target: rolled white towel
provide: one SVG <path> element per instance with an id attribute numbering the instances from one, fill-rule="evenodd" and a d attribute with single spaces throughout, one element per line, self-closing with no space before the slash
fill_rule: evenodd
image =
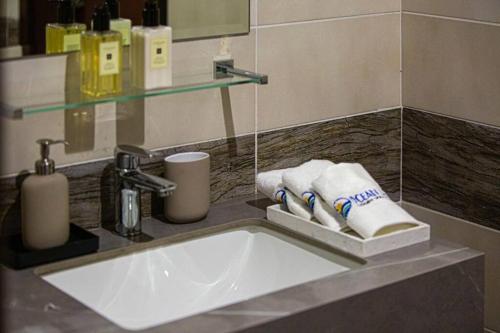
<path id="1" fill-rule="evenodd" d="M 308 220 L 312 220 L 312 213 L 302 200 L 296 197 L 291 193 L 285 189 L 282 180 L 283 173 L 287 169 L 282 169 L 280 170 L 276 170 L 259 173 L 257 176 L 257 189 L 267 197 L 275 202 L 284 204 L 291 213 Z"/>
<path id="2" fill-rule="evenodd" d="M 313 188 L 325 201 L 330 207 L 335 209 L 339 214 L 345 218 L 349 227 L 350 227 L 364 238 L 368 238 L 412 227 L 417 225 L 417 221 L 403 209 L 389 198 L 363 167 L 359 164 L 341 163 L 330 167 L 322 173 L 322 175 L 313 181 Z"/>
<path id="3" fill-rule="evenodd" d="M 286 169 L 283 174 L 283 185 L 298 197 L 302 197 L 304 193 L 313 191 L 312 182 L 318 177 L 329 167 L 333 166 L 335 164 L 333 162 L 326 160 L 312 160 L 294 168 Z"/>
<path id="4" fill-rule="evenodd" d="M 297 197 L 292 193 L 285 189 L 285 202 L 284 202 L 289 211 L 295 215 L 305 219 L 308 220 L 312 220 L 313 216 L 313 214 L 311 211 L 300 198 Z"/>
<path id="5" fill-rule="evenodd" d="M 259 173 L 257 176 L 257 190 L 267 197 L 276 202 L 282 203 L 282 196 L 285 193 L 279 191 L 284 190 L 284 186 L 282 180 L 283 173 L 287 169 L 283 169 L 279 170 L 275 170 Z"/>
<path id="6" fill-rule="evenodd" d="M 326 160 L 312 160 L 295 168 L 287 169 L 283 174 L 283 183 L 285 187 L 298 197 L 302 198 L 311 210 L 315 218 L 322 224 L 336 230 L 341 230 L 346 226 L 346 222 L 342 219 L 338 217 L 336 211 L 328 207 L 322 200 L 313 190 L 312 186 L 312 182 L 324 172 L 328 168 L 334 165 L 333 162 Z"/>

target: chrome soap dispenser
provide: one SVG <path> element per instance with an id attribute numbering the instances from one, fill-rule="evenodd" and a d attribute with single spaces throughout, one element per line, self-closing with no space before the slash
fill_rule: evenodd
<path id="1" fill-rule="evenodd" d="M 36 250 L 45 249 L 63 245 L 69 238 L 69 188 L 67 178 L 62 174 L 55 172 L 55 161 L 49 158 L 50 146 L 56 144 L 68 144 L 64 141 L 60 140 L 56 141 L 49 139 L 41 139 L 37 141 L 40 146 L 41 159 L 35 163 L 35 168 L 36 174 L 30 176 L 23 182 L 21 192 L 22 228 L 22 233 L 23 243 L 26 248 Z"/>

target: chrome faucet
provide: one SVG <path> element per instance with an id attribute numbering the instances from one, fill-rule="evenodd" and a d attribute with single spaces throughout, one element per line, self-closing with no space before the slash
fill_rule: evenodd
<path id="1" fill-rule="evenodd" d="M 140 170 L 140 158 L 151 158 L 159 154 L 138 147 L 126 145 L 120 145 L 115 148 L 115 218 L 115 230 L 121 235 L 125 237 L 132 237 L 142 234 L 141 215 L 141 194 L 142 190 L 155 193 L 161 197 L 169 196 L 176 189 L 177 185 L 171 181 L 155 176 L 144 173 Z"/>

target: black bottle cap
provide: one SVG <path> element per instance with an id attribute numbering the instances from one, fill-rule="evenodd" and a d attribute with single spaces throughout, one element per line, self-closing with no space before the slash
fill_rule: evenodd
<path id="1" fill-rule="evenodd" d="M 143 12 L 143 26 L 149 27 L 153 27 L 161 25 L 160 24 L 160 12 L 157 0 L 146 0 Z"/>
<path id="2" fill-rule="evenodd" d="M 57 23 L 63 24 L 67 24 L 74 23 L 75 21 L 75 5 L 73 1 L 74 0 L 56 0 L 57 10 Z"/>
<path id="3" fill-rule="evenodd" d="M 120 1 L 118 0 L 106 0 L 105 2 L 107 5 L 109 9 L 110 13 L 110 18 L 113 19 L 118 19 L 120 16 Z"/>
<path id="4" fill-rule="evenodd" d="M 110 29 L 110 14 L 109 9 L 106 3 L 104 3 L 104 4 L 100 6 L 96 6 L 92 18 L 92 30 L 97 31 L 109 31 Z"/>

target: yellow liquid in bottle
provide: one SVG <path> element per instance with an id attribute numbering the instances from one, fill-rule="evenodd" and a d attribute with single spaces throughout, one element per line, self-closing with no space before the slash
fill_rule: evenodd
<path id="1" fill-rule="evenodd" d="M 82 46 L 81 55 L 81 91 L 85 94 L 97 97 L 120 93 L 122 89 L 122 37 L 120 33 L 112 31 L 99 32 L 95 31 L 90 31 L 83 34 L 81 42 Z"/>
<path id="2" fill-rule="evenodd" d="M 86 25 L 78 23 L 74 23 L 70 24 L 48 24 L 46 27 L 46 54 L 57 54 L 76 51 L 80 51 L 80 41 L 82 32 L 86 31 Z"/>

